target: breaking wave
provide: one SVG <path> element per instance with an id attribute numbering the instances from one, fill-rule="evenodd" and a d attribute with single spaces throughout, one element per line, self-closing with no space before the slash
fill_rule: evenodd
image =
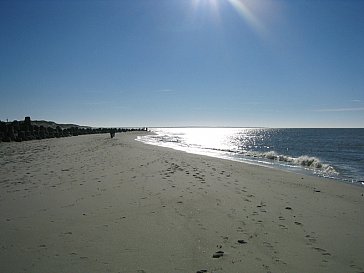
<path id="1" fill-rule="evenodd" d="M 263 153 L 251 151 L 247 151 L 242 153 L 246 156 L 257 158 L 264 158 L 275 161 L 289 164 L 320 171 L 329 175 L 338 175 L 339 173 L 333 167 L 328 164 L 322 163 L 319 158 L 310 156 L 304 155 L 298 157 L 294 157 L 285 155 L 281 155 L 274 151 L 265 152 Z"/>

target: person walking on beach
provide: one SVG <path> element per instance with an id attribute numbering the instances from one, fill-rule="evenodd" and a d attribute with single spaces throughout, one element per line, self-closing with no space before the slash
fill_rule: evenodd
<path id="1" fill-rule="evenodd" d="M 112 129 L 110 131 L 110 136 L 111 138 L 115 137 L 115 131 L 116 130 Z"/>

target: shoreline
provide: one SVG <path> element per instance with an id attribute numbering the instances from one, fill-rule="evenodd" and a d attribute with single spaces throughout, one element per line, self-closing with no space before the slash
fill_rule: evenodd
<path id="1" fill-rule="evenodd" d="M 0 272 L 197 272 L 203 270 L 210 272 L 364 272 L 364 265 L 361 255 L 364 251 L 364 196 L 364 189 L 334 180 L 308 176 L 212 157 L 193 154 L 144 143 L 133 140 L 141 133 L 124 133 L 111 139 L 106 135 L 91 135 L 41 141 L 0 145 L 1 181 L 0 209 L 1 213 L 0 228 Z"/>
<path id="2" fill-rule="evenodd" d="M 159 145 L 147 142 L 140 139 L 135 140 L 148 145 L 153 145 L 159 147 L 170 149 L 191 154 L 203 156 L 236 162 L 244 164 L 249 164 L 255 166 L 277 170 L 290 173 L 294 173 L 298 175 L 310 176 L 328 180 L 356 186 L 360 188 L 364 186 L 364 182 L 360 180 L 355 182 L 350 181 L 346 178 L 332 176 L 320 174 L 315 173 L 315 171 L 320 171 L 320 169 L 316 170 L 313 168 L 306 168 L 303 166 L 298 165 L 294 165 L 280 164 L 280 161 L 272 160 L 271 162 L 263 160 L 265 159 L 258 160 L 247 158 L 235 158 L 231 155 L 224 156 L 221 154 L 217 154 L 213 155 L 205 152 L 205 154 L 202 149 L 201 152 L 194 152 L 187 149 L 180 148 L 177 146 Z M 150 134 L 156 134 L 151 131 Z M 209 152 L 214 151 L 213 149 Z"/>

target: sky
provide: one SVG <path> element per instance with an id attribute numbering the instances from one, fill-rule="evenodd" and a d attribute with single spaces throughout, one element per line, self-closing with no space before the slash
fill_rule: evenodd
<path id="1" fill-rule="evenodd" d="M 28 115 L 34 120 L 50 120 L 62 123 L 73 123 L 98 127 L 117 127 L 220 126 L 253 127 L 364 127 L 364 1 L 360 0 L 124 0 L 117 1 L 69 0 L 48 0 L 36 1 L 0 0 L 0 120 L 21 120 Z"/>

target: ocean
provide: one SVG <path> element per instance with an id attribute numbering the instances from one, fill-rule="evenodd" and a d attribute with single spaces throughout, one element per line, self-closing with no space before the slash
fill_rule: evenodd
<path id="1" fill-rule="evenodd" d="M 210 156 L 291 171 L 293 172 L 319 176 L 364 186 L 364 129 L 292 129 L 254 128 L 151 128 L 155 135 L 140 136 L 138 140 L 148 144 L 156 145 L 181 150 L 186 152 Z"/>

